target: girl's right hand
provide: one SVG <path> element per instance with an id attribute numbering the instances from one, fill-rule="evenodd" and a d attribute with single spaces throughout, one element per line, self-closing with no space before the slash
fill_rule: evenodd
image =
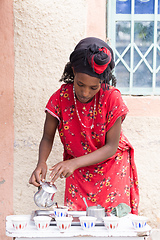
<path id="1" fill-rule="evenodd" d="M 47 164 L 45 163 L 38 163 L 37 167 L 36 168 L 33 172 L 29 180 L 29 183 L 35 185 L 33 186 L 39 187 L 40 185 L 40 181 L 44 181 L 46 177 L 47 169 Z"/>

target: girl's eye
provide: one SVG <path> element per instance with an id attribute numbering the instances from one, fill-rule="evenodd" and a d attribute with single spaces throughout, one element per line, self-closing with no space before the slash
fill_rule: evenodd
<path id="1" fill-rule="evenodd" d="M 79 87 L 83 87 L 84 85 L 84 84 L 77 82 L 77 84 Z M 97 90 L 99 88 L 96 86 L 92 87 L 89 87 L 93 90 Z"/>
<path id="2" fill-rule="evenodd" d="M 77 83 L 78 86 L 82 87 L 83 85 L 84 84 Z"/>
<path id="3" fill-rule="evenodd" d="M 92 87 L 91 89 L 93 90 L 97 90 L 97 87 Z"/>

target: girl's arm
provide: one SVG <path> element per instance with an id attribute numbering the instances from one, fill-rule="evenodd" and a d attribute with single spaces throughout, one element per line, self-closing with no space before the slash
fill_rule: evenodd
<path id="1" fill-rule="evenodd" d="M 50 114 L 47 111 L 45 121 L 43 134 L 39 147 L 39 156 L 37 166 L 35 170 L 33 172 L 29 180 L 29 183 L 35 185 L 35 186 L 39 186 L 40 184 L 39 185 L 40 180 L 41 180 L 45 179 L 47 171 L 47 166 L 46 162 L 49 155 L 51 151 L 54 139 L 55 134 L 58 124 L 58 120 Z"/>
<path id="2" fill-rule="evenodd" d="M 118 146 L 120 137 L 121 127 L 121 118 L 122 117 L 118 118 L 114 124 L 107 133 L 106 136 L 106 143 L 104 146 L 97 150 L 89 154 L 76 158 L 69 160 L 63 161 L 53 166 L 50 170 L 52 171 L 50 175 L 52 183 L 59 177 L 63 177 L 61 176 L 67 177 L 71 175 L 74 171 L 75 170 L 81 167 L 84 167 L 96 164 L 101 162 L 111 157 L 116 153 Z"/>

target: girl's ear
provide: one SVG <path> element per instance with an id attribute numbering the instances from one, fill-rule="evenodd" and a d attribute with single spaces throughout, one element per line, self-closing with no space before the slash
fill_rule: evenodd
<path id="1" fill-rule="evenodd" d="M 75 72 L 73 66 L 72 69 L 73 73 L 75 76 Z"/>

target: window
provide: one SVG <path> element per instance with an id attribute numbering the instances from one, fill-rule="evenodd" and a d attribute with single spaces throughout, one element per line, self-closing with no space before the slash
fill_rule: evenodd
<path id="1" fill-rule="evenodd" d="M 122 94 L 143 95 L 160 95 L 160 0 L 107 0 L 107 38 L 109 39 L 109 43 L 114 51 L 116 68 L 115 69 L 115 74 L 117 78 L 117 87 L 121 90 Z"/>

